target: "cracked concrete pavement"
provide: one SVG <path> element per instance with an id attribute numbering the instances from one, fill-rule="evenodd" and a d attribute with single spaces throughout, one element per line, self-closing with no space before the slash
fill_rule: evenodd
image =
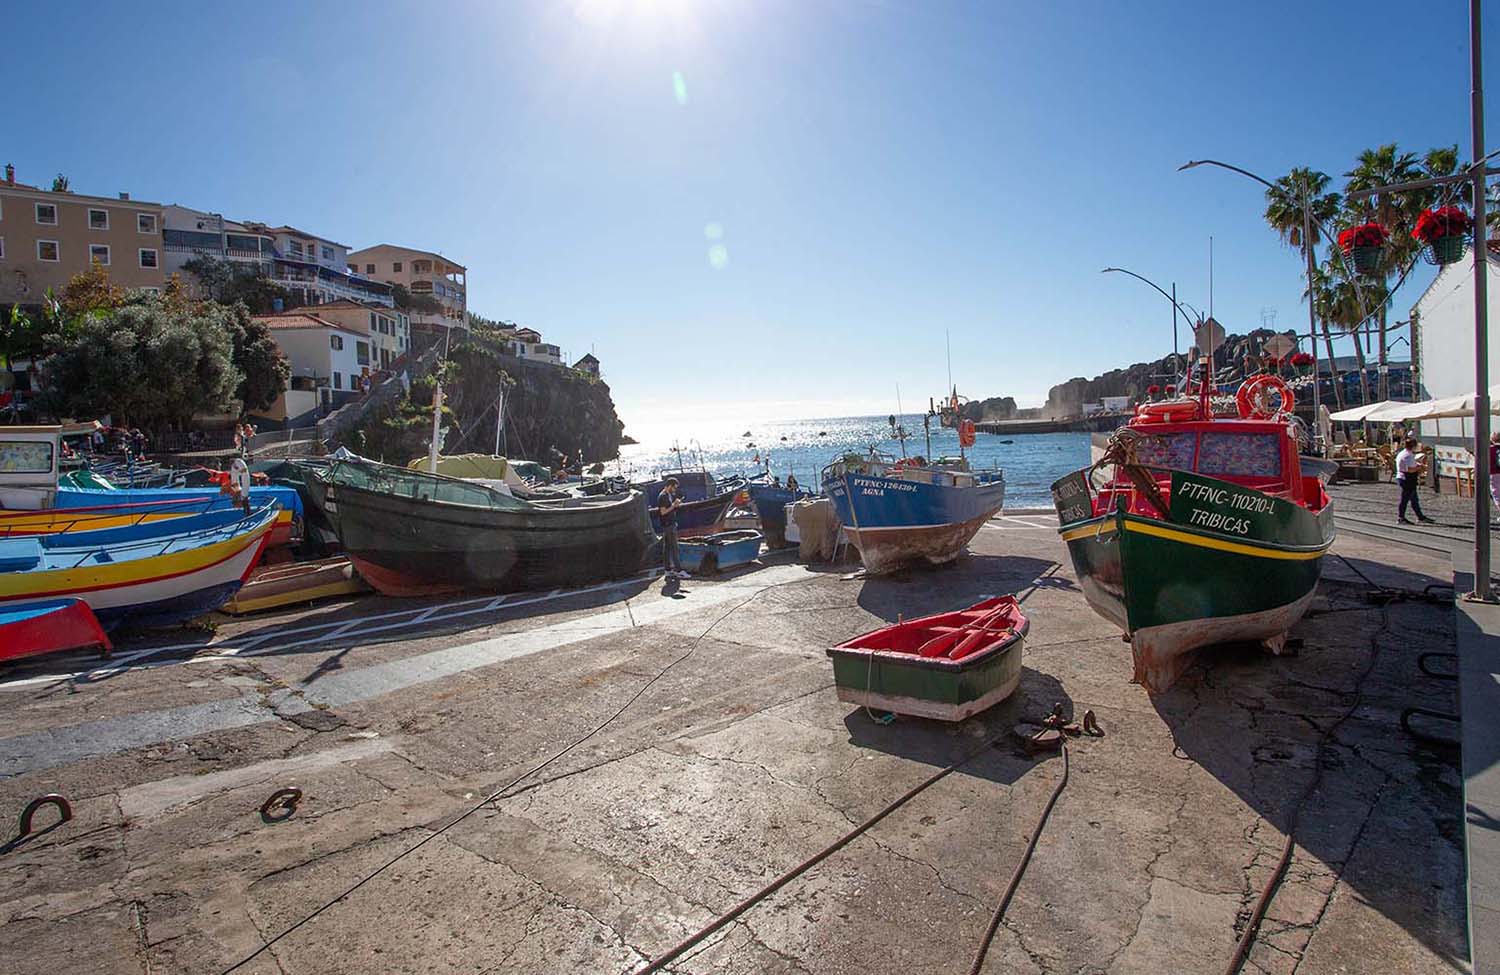
<path id="1" fill-rule="evenodd" d="M 74 800 L 75 819 L 0 856 L 0 973 L 217 973 L 609 716 L 673 661 L 681 659 L 600 733 L 395 865 L 239 970 L 262 973 L 629 973 L 992 736 L 1002 740 L 671 966 L 679 973 L 962 973 L 1061 768 L 1056 757 L 1032 757 L 1002 733 L 1058 703 L 1097 712 L 1107 737 L 1072 745 L 1072 775 L 990 953 L 986 971 L 1030 973 L 1221 971 L 1279 852 L 1294 801 L 1313 776 L 1317 741 L 1349 705 L 1374 641 L 1380 653 L 1354 712 L 1323 755 L 1323 780 L 1298 826 L 1296 854 L 1245 971 L 1271 973 L 1467 971 L 1456 751 L 1404 736 L 1396 718 L 1409 705 L 1454 711 L 1454 684 L 1420 677 L 1416 654 L 1453 649 L 1451 609 L 1414 601 L 1372 608 L 1355 573 L 1333 558 L 1296 655 L 1275 658 L 1238 647 L 1214 649 L 1169 693 L 1152 698 L 1130 682 L 1130 657 L 1117 632 L 1086 608 L 1054 531 L 998 520 L 956 567 L 868 581 L 795 565 L 780 554 L 755 571 L 689 583 L 677 597 L 656 582 L 362 636 L 358 620 L 421 603 L 371 598 L 223 625 L 213 643 L 294 623 L 354 621 L 343 637 L 263 642 L 246 657 L 178 651 L 97 680 L 39 681 L 41 675 L 89 670 L 84 657 L 36 662 L 0 675 L 0 823 L 10 823 L 30 797 L 57 790 Z M 834 698 L 825 646 L 880 624 L 1015 590 L 1033 619 L 1021 688 L 1012 699 L 957 727 L 908 718 L 883 726 Z M 1448 580 L 1446 563 L 1361 538 L 1342 538 L 1334 549 L 1381 584 L 1414 587 Z M 259 804 L 283 784 L 304 790 L 295 814 L 280 824 L 261 821 Z"/>

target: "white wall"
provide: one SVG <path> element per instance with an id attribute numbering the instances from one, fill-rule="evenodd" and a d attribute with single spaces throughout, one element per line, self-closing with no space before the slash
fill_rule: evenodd
<path id="1" fill-rule="evenodd" d="M 1472 393 L 1475 389 L 1474 362 L 1474 275 L 1472 259 L 1467 256 L 1463 261 L 1445 267 L 1412 309 L 1419 315 L 1420 327 L 1419 351 L 1421 384 L 1433 399 Z M 1496 335 L 1494 324 L 1500 312 L 1500 272 L 1492 259 L 1488 266 L 1489 335 L 1489 369 L 1491 386 L 1500 382 L 1500 336 Z M 1423 421 L 1421 428 L 1422 439 L 1473 437 L 1472 420 Z"/>
<path id="2" fill-rule="evenodd" d="M 359 340 L 369 341 L 366 337 L 347 332 L 324 328 L 300 328 L 296 329 L 273 329 L 272 334 L 277 344 L 287 356 L 294 376 L 316 376 L 329 382 L 333 373 L 339 372 L 341 380 L 339 389 L 345 391 L 352 389 L 351 378 L 359 376 L 361 367 L 357 364 L 355 342 Z M 331 349 L 330 339 L 334 335 L 342 338 L 343 350 Z"/>

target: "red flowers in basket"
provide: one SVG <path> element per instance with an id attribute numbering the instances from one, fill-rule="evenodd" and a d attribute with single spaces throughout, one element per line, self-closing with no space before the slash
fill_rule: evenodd
<path id="1" fill-rule="evenodd" d="M 1147 394 L 1151 396 L 1157 396 L 1161 391 L 1161 387 L 1157 384 L 1150 384 L 1146 390 Z"/>
<path id="2" fill-rule="evenodd" d="M 1383 225 L 1374 221 L 1348 228 L 1339 233 L 1337 241 L 1341 250 L 1348 256 L 1355 247 L 1382 247 L 1390 237 Z"/>
<path id="3" fill-rule="evenodd" d="M 1176 394 L 1176 389 L 1175 385 L 1168 384 L 1165 388 L 1165 393 L 1170 396 Z"/>
<path id="4" fill-rule="evenodd" d="M 1426 244 L 1431 244 L 1435 241 L 1447 237 L 1465 235 L 1472 227 L 1472 220 L 1467 213 L 1458 207 L 1449 205 L 1435 210 L 1430 209 L 1421 212 L 1411 235 Z"/>
<path id="5" fill-rule="evenodd" d="M 1291 365 L 1299 368 L 1312 365 L 1314 361 L 1314 357 L 1309 353 L 1303 352 L 1299 352 L 1292 355 L 1289 360 Z"/>

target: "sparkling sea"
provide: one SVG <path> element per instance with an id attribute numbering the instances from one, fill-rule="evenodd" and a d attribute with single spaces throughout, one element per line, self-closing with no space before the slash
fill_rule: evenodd
<path id="1" fill-rule="evenodd" d="M 887 415 L 759 422 L 747 421 L 737 429 L 691 431 L 691 418 L 685 419 L 678 435 L 670 428 L 630 428 L 626 431 L 641 442 L 621 447 L 620 459 L 608 465 L 608 472 L 640 481 L 680 468 L 676 446 L 681 448 L 681 468 L 704 469 L 717 474 L 752 474 L 762 468 L 754 459 L 769 454 L 771 471 L 783 479 L 793 472 L 802 486 L 816 490 L 822 467 L 846 452 L 866 453 L 872 445 L 883 452 L 901 457 L 901 444 L 892 437 Z M 1090 436 L 1086 433 L 1033 434 L 1000 436 L 978 433 L 976 446 L 966 451 L 975 470 L 999 466 L 1006 473 L 1006 507 L 1051 507 L 1050 485 L 1061 476 L 1088 465 Z M 909 434 L 905 447 L 908 455 L 958 456 L 957 431 L 941 428 L 933 418 L 931 453 L 927 452 L 920 413 L 897 419 Z"/>

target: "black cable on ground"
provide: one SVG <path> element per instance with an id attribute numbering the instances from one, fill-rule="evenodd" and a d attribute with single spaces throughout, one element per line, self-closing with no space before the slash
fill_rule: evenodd
<path id="1" fill-rule="evenodd" d="M 1238 975 L 1246 960 L 1270 905 L 1291 862 L 1296 844 L 1295 835 L 1304 808 L 1323 780 L 1327 748 L 1337 730 L 1354 714 L 1362 702 L 1364 684 L 1374 670 L 1380 655 L 1380 638 L 1390 627 L 1389 601 L 1381 603 L 1381 625 L 1370 638 L 1371 653 L 1368 661 L 1355 683 L 1353 700 L 1337 720 L 1324 731 L 1318 741 L 1314 756 L 1314 775 L 1295 803 L 1287 824 L 1285 844 L 1277 864 L 1262 890 L 1224 974 Z M 1391 592 L 1377 587 L 1373 597 Z"/>
<path id="2" fill-rule="evenodd" d="M 230 975 L 300 928 L 348 897 L 396 863 L 465 820 L 489 804 L 503 797 L 506 792 L 527 778 L 539 772 L 593 737 L 619 717 L 670 670 L 693 654 L 701 643 L 721 622 L 756 598 L 758 592 L 728 609 L 696 637 L 688 649 L 665 666 L 658 673 L 636 690 L 624 704 L 604 720 L 564 747 L 472 805 L 454 819 L 393 856 L 350 886 L 265 942 L 253 952 L 224 970 L 220 975 Z"/>
<path id="3" fill-rule="evenodd" d="M 1005 913 L 1019 885 L 1051 812 L 1067 783 L 1069 776 L 1069 754 L 1066 741 L 1061 745 L 1063 768 L 1062 773 L 1039 817 L 1026 848 L 1011 877 L 1006 889 L 993 914 L 968 971 L 968 975 L 980 975 L 989 949 L 1003 919 Z"/>

